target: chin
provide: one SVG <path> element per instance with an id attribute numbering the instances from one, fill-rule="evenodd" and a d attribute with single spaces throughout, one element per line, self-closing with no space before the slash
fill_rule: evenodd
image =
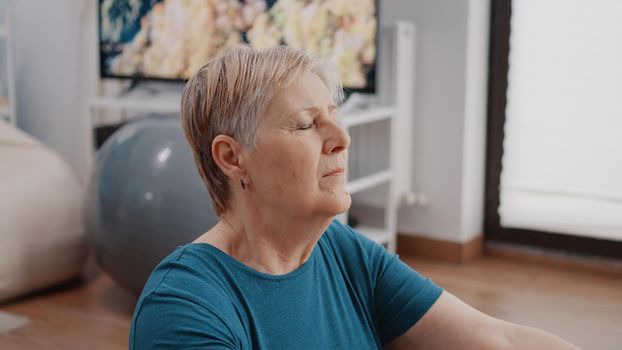
<path id="1" fill-rule="evenodd" d="M 338 215 L 343 213 L 350 209 L 351 203 L 351 199 L 350 194 L 344 191 L 342 195 L 339 196 L 339 198 L 335 198 L 330 202 L 333 202 L 329 204 L 325 207 L 329 210 L 329 214 L 332 216 Z"/>

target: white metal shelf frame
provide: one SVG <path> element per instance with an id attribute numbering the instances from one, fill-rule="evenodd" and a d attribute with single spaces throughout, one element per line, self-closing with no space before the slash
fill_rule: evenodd
<path id="1" fill-rule="evenodd" d="M 352 179 L 350 173 L 347 185 L 347 189 L 351 196 L 368 190 L 381 185 L 386 185 L 387 188 L 384 194 L 384 222 L 382 227 L 363 225 L 355 226 L 355 230 L 377 243 L 385 246 L 390 252 L 395 252 L 397 233 L 396 229 L 397 225 L 397 209 L 395 197 L 395 174 L 391 163 L 387 168 L 382 169 L 375 171 L 370 174 L 362 176 Z M 390 122 L 390 139 L 396 135 L 397 123 L 396 109 L 391 107 L 373 107 L 361 112 L 359 116 L 355 113 L 342 117 L 342 125 L 347 130 L 353 127 L 365 127 L 377 122 L 386 120 Z M 348 223 L 349 211 L 338 216 L 339 220 L 344 223 Z M 390 144 L 386 157 L 391 157 L 391 153 L 395 150 Z"/>
<path id="2" fill-rule="evenodd" d="M 412 97 L 414 86 L 415 45 L 416 35 L 414 24 L 405 22 L 398 22 L 393 25 L 383 28 L 381 32 L 379 72 L 379 98 L 377 104 L 384 107 L 376 107 L 347 118 L 343 125 L 349 127 L 373 123 L 385 119 L 389 121 L 389 136 L 387 141 L 389 165 L 384 169 L 351 181 L 348 188 L 353 190 L 351 194 L 360 193 L 365 194 L 364 191 L 384 184 L 386 188 L 383 199 L 384 219 L 382 225 L 373 227 L 363 225 L 356 227 L 358 231 L 378 243 L 385 244 L 389 251 L 395 252 L 397 241 L 397 211 L 403 198 L 413 198 L 412 179 L 412 159 L 409 158 L 412 150 L 414 105 Z M 348 222 L 348 211 L 338 218 L 343 222 Z"/>

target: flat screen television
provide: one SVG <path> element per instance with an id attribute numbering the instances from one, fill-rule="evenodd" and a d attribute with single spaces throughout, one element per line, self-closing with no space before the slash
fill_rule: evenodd
<path id="1" fill-rule="evenodd" d="M 378 0 L 99 0 L 99 13 L 100 74 L 102 78 L 127 78 L 139 80 L 147 79 L 180 81 L 186 80 L 212 57 L 225 48 L 240 43 L 247 43 L 255 47 L 262 48 L 278 45 L 288 45 L 331 59 L 339 67 L 343 86 L 351 92 L 375 92 L 376 83 L 375 79 L 378 41 Z"/>

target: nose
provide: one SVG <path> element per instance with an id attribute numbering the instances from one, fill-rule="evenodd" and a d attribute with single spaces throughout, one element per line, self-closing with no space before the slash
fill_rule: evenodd
<path id="1" fill-rule="evenodd" d="M 350 137 L 346 130 L 339 124 L 336 120 L 332 119 L 325 124 L 326 134 L 326 138 L 323 150 L 325 154 L 330 154 L 339 153 L 345 151 L 349 147 L 350 143 Z"/>

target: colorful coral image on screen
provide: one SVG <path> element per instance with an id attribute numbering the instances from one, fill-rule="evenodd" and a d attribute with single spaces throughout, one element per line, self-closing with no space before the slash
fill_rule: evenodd
<path id="1" fill-rule="evenodd" d="M 246 43 L 258 48 L 286 45 L 328 58 L 340 69 L 343 87 L 363 91 L 373 91 L 375 87 L 375 77 L 378 24 L 376 0 L 161 0 L 100 0 L 99 16 L 101 77 L 184 80 L 189 78 L 203 65 L 223 49 L 241 43 Z"/>

